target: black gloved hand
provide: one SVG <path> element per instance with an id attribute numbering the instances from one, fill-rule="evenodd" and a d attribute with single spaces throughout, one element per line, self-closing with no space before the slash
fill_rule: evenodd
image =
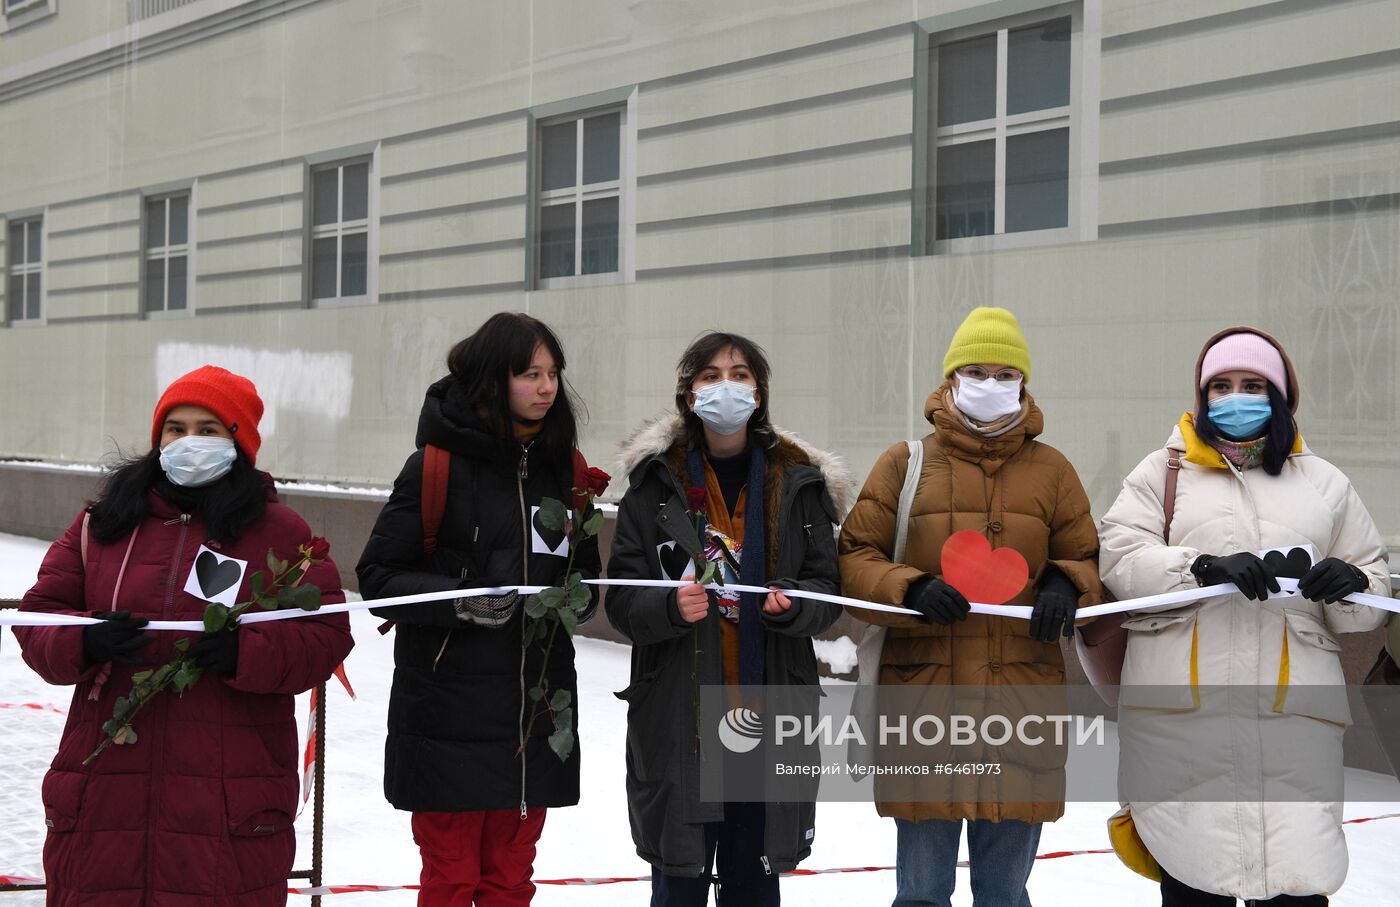
<path id="1" fill-rule="evenodd" d="M 1252 552 L 1241 552 L 1226 556 L 1200 555 L 1190 569 L 1202 586 L 1223 583 L 1233 583 L 1249 599 L 1263 601 L 1267 599 L 1270 592 L 1279 592 L 1280 588 L 1274 575 L 1264 561 Z"/>
<path id="2" fill-rule="evenodd" d="M 1078 608 L 1079 590 L 1067 576 L 1057 568 L 1049 566 L 1036 593 L 1030 621 L 1030 636 L 1044 642 L 1054 642 L 1058 636 L 1074 637 L 1074 619 Z"/>
<path id="3" fill-rule="evenodd" d="M 215 633 L 205 633 L 189 648 L 188 655 L 192 657 L 203 672 L 230 676 L 236 673 L 238 656 L 238 635 L 236 630 L 222 630 Z"/>
<path id="4" fill-rule="evenodd" d="M 1312 566 L 1299 581 L 1299 592 L 1310 601 L 1333 603 L 1353 593 L 1364 591 L 1370 584 L 1367 575 L 1357 567 L 1335 557 L 1328 557 Z"/>
<path id="5" fill-rule="evenodd" d="M 903 602 L 903 607 L 920 612 L 920 619 L 927 623 L 949 625 L 954 622 L 964 620 L 970 612 L 970 605 L 966 599 L 957 589 L 937 578 L 927 577 L 917 581 L 909 587 Z"/>
<path id="6" fill-rule="evenodd" d="M 82 639 L 83 655 L 88 663 L 96 665 L 111 661 L 132 665 L 140 664 L 141 660 L 133 653 L 155 641 L 153 637 L 140 632 L 148 623 L 146 618 L 132 618 L 129 610 L 104 612 L 95 612 L 91 615 L 102 623 L 84 626 Z"/>

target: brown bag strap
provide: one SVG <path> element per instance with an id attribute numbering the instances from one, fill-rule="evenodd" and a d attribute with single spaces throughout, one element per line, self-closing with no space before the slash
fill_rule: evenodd
<path id="1" fill-rule="evenodd" d="M 1183 452 L 1173 449 L 1168 449 L 1167 471 L 1164 497 L 1163 501 L 1164 511 L 1164 542 L 1170 545 L 1170 536 L 1174 513 L 1179 475 L 1182 467 L 1181 457 Z"/>
<path id="2" fill-rule="evenodd" d="M 423 533 L 423 548 L 426 555 L 431 556 L 436 552 L 438 532 L 445 512 L 447 502 L 448 480 L 452 455 L 446 449 L 427 444 L 424 449 L 422 492 L 420 505 Z"/>

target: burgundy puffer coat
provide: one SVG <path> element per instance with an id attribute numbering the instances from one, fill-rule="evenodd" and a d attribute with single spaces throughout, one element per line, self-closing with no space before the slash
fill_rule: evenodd
<path id="1" fill-rule="evenodd" d="M 242 626 L 236 674 L 229 677 L 207 675 L 182 696 L 167 689 L 135 719 L 136 744 L 109 747 L 88 766 L 81 764 L 103 738 L 101 724 L 112 715 L 114 699 L 129 692 L 133 672 L 167 663 L 182 632 L 151 632 L 156 641 L 139 651 L 144 666 L 115 665 L 95 700 L 88 700 L 99 668 L 84 661 L 81 629 L 72 627 L 15 628 L 26 662 L 51 684 L 77 685 L 59 749 L 41 788 L 49 831 L 43 854 L 51 907 L 259 907 L 284 904 L 296 846 L 292 824 L 297 802 L 298 744 L 293 695 L 325 681 L 353 647 L 348 620 L 343 614 Z M 115 606 L 152 619 L 199 620 L 207 603 L 183 591 L 206 533 L 198 516 L 184 518 L 173 505 L 151 491 L 151 513 L 137 528 Z M 22 600 L 25 611 L 67 613 L 110 610 L 130 536 L 107 546 L 90 540 L 84 565 L 82 514 L 46 554 L 37 582 Z M 237 600 L 248 600 L 248 576 L 265 568 L 269 549 L 290 562 L 313 535 L 301 516 L 277 502 L 269 481 L 269 504 L 263 518 L 217 552 L 249 562 Z M 313 567 L 305 581 L 321 588 L 324 605 L 344 601 L 336 567 L 329 559 Z"/>

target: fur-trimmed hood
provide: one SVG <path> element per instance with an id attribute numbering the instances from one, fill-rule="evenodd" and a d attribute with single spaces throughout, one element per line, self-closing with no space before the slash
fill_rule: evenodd
<path id="1" fill-rule="evenodd" d="M 855 502 L 858 490 L 855 479 L 843 457 L 813 446 L 798 436 L 774 426 L 779 436 L 778 457 L 791 463 L 811 465 L 820 471 L 839 518 L 844 518 Z M 620 473 L 630 478 L 636 469 L 652 458 L 669 454 L 681 444 L 685 436 L 684 419 L 678 414 L 670 414 L 646 422 L 621 446 L 617 462 Z"/>

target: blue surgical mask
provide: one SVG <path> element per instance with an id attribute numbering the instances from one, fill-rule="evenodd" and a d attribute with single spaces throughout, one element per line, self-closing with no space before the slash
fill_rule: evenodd
<path id="1" fill-rule="evenodd" d="M 1232 393 L 1210 401 L 1208 410 L 1210 420 L 1224 436 L 1235 441 L 1256 439 L 1272 417 L 1272 406 L 1267 395 L 1255 394 Z"/>
<path id="2" fill-rule="evenodd" d="M 172 442 L 161 451 L 160 460 L 162 468 L 172 483 L 184 487 L 201 487 L 211 484 L 228 474 L 236 458 L 236 449 L 232 439 L 209 436 L 186 436 Z"/>
<path id="3" fill-rule="evenodd" d="M 706 385 L 695 391 L 693 410 L 703 423 L 722 436 L 732 435 L 743 429 L 756 409 L 755 388 L 751 385 L 733 381 L 725 380 Z"/>

